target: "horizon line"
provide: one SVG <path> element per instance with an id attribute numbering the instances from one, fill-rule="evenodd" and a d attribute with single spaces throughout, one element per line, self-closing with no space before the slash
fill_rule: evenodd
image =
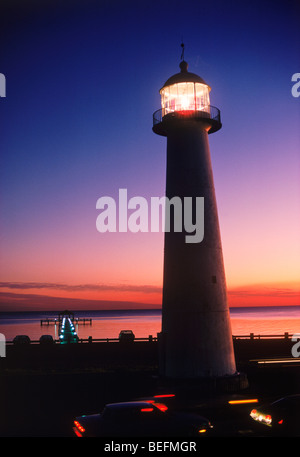
<path id="1" fill-rule="evenodd" d="M 81 312 L 93 312 L 97 311 L 102 312 L 116 312 L 139 311 L 162 311 L 162 306 L 158 307 L 152 307 L 141 309 L 143 308 L 107 308 L 99 309 L 95 308 L 85 309 L 74 309 L 76 310 L 68 309 L 63 309 L 65 310 L 59 309 L 35 309 L 29 310 L 31 309 L 7 310 L 0 310 L 0 314 L 3 313 L 8 313 L 31 312 L 37 312 L 48 313 L 48 312 L 52 313 L 56 312 L 60 313 L 64 311 L 73 313 L 75 314 Z M 249 308 L 276 308 L 283 307 L 281 308 L 290 307 L 300 307 L 300 304 L 295 304 L 291 305 L 255 305 L 239 306 L 233 305 L 235 306 L 229 306 L 229 309 L 242 308 L 242 309 Z"/>

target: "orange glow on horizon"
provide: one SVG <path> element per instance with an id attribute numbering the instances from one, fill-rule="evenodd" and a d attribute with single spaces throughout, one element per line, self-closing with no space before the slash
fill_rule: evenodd
<path id="1" fill-rule="evenodd" d="M 133 284 L 64 284 L 55 283 L 51 284 L 45 283 L 2 283 L 0 290 L 0 305 L 2 311 L 34 310 L 81 309 L 160 309 L 162 301 L 162 286 L 158 284 L 153 285 Z M 259 284 L 228 288 L 228 301 L 229 307 L 273 306 L 291 306 L 300 305 L 300 288 L 298 282 L 287 283 Z"/>
<path id="2" fill-rule="evenodd" d="M 262 306 L 293 306 L 300 305 L 300 283 L 296 282 L 277 283 L 255 284 L 236 287 L 228 288 L 228 299 L 229 307 Z"/>

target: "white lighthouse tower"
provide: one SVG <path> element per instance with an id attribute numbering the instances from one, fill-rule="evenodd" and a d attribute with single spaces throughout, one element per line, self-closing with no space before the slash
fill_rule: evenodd
<path id="1" fill-rule="evenodd" d="M 181 197 L 204 198 L 204 236 L 201 242 L 187 243 L 184 228 L 181 232 L 171 228 L 165 232 L 163 291 L 160 374 L 167 378 L 188 379 L 226 377 L 236 375 L 236 368 L 232 337 L 222 250 L 208 136 L 221 129 L 220 110 L 210 105 L 210 88 L 202 78 L 188 71 L 188 65 L 183 59 L 180 63 L 180 72 L 169 78 L 160 90 L 161 108 L 153 114 L 153 130 L 156 134 L 167 137 L 166 197 L 170 200 L 174 197 Z"/>

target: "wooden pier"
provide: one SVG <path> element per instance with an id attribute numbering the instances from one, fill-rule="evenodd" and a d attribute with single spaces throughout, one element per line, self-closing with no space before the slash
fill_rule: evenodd
<path id="1" fill-rule="evenodd" d="M 41 319 L 40 324 L 43 325 L 51 325 L 49 324 L 61 325 L 62 321 L 62 319 L 56 318 L 44 318 L 46 319 Z M 75 318 L 71 321 L 75 324 L 87 324 L 92 325 L 92 319 L 90 318 Z"/>
<path id="2" fill-rule="evenodd" d="M 69 318 L 72 322 L 74 324 L 87 324 L 92 325 L 92 319 L 90 318 L 75 318 L 74 313 L 70 311 L 66 310 L 60 313 L 59 313 L 57 318 L 49 318 L 41 319 L 40 324 L 43 325 L 51 325 L 49 324 L 61 325 L 62 322 L 64 318 Z"/>

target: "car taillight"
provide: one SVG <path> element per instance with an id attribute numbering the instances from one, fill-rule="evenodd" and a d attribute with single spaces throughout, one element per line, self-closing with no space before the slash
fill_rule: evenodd
<path id="1" fill-rule="evenodd" d="M 85 431 L 85 429 L 78 421 L 74 421 L 74 423 L 77 429 L 82 433 L 86 432 Z"/>
<path id="2" fill-rule="evenodd" d="M 252 411 L 251 409 L 250 415 L 253 419 L 259 422 L 261 422 L 265 423 L 265 424 L 270 426 L 272 422 L 272 416 L 267 414 L 268 415 L 261 413 L 255 409 L 253 409 Z"/>
<path id="3" fill-rule="evenodd" d="M 75 426 L 73 429 L 75 434 L 76 434 L 77 437 L 82 437 L 83 436 Z"/>
<path id="4" fill-rule="evenodd" d="M 143 408 L 142 407 L 141 412 L 151 412 L 155 409 L 151 408 Z"/>
<path id="5" fill-rule="evenodd" d="M 263 419 L 264 419 L 264 420 L 269 426 L 272 422 L 272 416 L 270 415 L 265 415 Z"/>
<path id="6" fill-rule="evenodd" d="M 154 403 L 155 406 L 159 409 L 160 409 L 160 411 L 164 412 L 168 410 L 168 408 L 165 404 L 159 403 Z"/>
<path id="7" fill-rule="evenodd" d="M 168 409 L 168 407 L 164 404 L 160 403 L 156 403 L 155 400 L 148 400 L 147 402 L 151 404 L 153 404 L 159 409 L 163 412 L 167 411 Z"/>

